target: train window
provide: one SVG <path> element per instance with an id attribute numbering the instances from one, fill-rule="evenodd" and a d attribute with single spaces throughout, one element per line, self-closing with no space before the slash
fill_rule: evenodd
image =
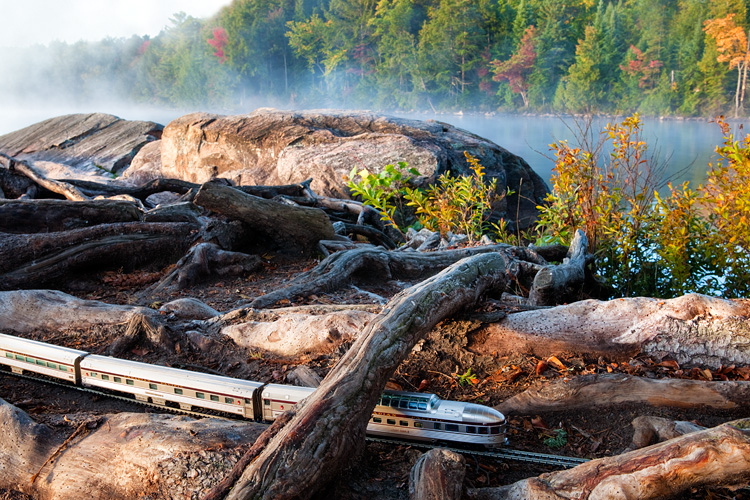
<path id="1" fill-rule="evenodd" d="M 119 377 L 114 377 L 114 382 L 119 383 L 123 382 L 121 381 L 123 380 Z"/>
<path id="2" fill-rule="evenodd" d="M 433 425 L 435 430 L 441 430 L 442 426 L 442 424 L 440 423 L 434 423 Z"/>
<path id="3" fill-rule="evenodd" d="M 215 395 L 210 395 L 210 400 L 218 402 L 219 400 L 219 396 Z"/>
<path id="4" fill-rule="evenodd" d="M 414 410 L 418 409 L 418 403 L 415 401 L 410 401 L 409 404 L 409 409 L 414 409 Z"/>
<path id="5" fill-rule="evenodd" d="M 414 422 L 414 427 L 418 428 L 422 428 L 424 427 L 422 423 L 420 422 Z"/>
<path id="6" fill-rule="evenodd" d="M 16 361 L 17 360 L 23 361 L 24 360 L 24 356 L 16 354 L 15 357 Z"/>
<path id="7" fill-rule="evenodd" d="M 264 399 L 264 404 L 265 406 L 269 406 L 271 403 L 272 402 L 268 399 Z"/>
<path id="8" fill-rule="evenodd" d="M 407 400 L 402 400 L 400 403 L 399 407 L 403 409 L 408 409 L 409 403 Z"/>
<path id="9" fill-rule="evenodd" d="M 399 406 L 399 400 L 395 398 L 392 398 L 390 403 L 391 407 L 398 408 Z"/>
<path id="10" fill-rule="evenodd" d="M 48 367 L 53 369 L 57 369 L 58 368 L 57 364 L 51 362 L 47 362 L 46 365 Z"/>
<path id="11" fill-rule="evenodd" d="M 409 426 L 408 421 L 399 420 L 399 425 L 404 426 L 408 426 L 408 424 Z"/>
<path id="12" fill-rule="evenodd" d="M 130 379 L 126 379 L 126 385 L 132 385 L 130 386 L 134 385 L 134 380 Z"/>
<path id="13" fill-rule="evenodd" d="M 383 395 L 382 398 L 380 405 L 381 404 L 385 406 L 389 406 L 391 399 L 392 398 L 388 395 Z"/>
<path id="14" fill-rule="evenodd" d="M 37 365 L 46 366 L 46 362 L 41 360 L 36 360 L 36 363 Z"/>
<path id="15" fill-rule="evenodd" d="M 110 377 L 107 375 L 103 375 L 105 374 L 101 375 L 102 380 L 108 381 Z"/>
<path id="16" fill-rule="evenodd" d="M 233 399 L 235 398 L 225 397 L 224 399 L 226 404 L 233 404 L 235 400 Z"/>
<path id="17" fill-rule="evenodd" d="M 250 400 L 252 399 L 246 398 L 244 400 L 245 404 L 251 404 L 252 401 Z"/>
<path id="18" fill-rule="evenodd" d="M 30 363 L 34 363 L 34 359 L 30 357 L 25 357 L 25 361 Z"/>
<path id="19" fill-rule="evenodd" d="M 374 423 L 382 423 L 382 419 L 379 417 L 373 417 L 373 419 L 372 419 Z"/>
<path id="20" fill-rule="evenodd" d="M 205 399 L 205 394 L 201 392 L 196 392 L 196 398 L 201 399 Z"/>
<path id="21" fill-rule="evenodd" d="M 494 435 L 499 434 L 500 432 L 500 428 L 498 427 L 493 427 L 490 429 L 490 433 Z"/>
<path id="22" fill-rule="evenodd" d="M 67 371 L 67 367 L 63 365 L 59 365 L 58 369 L 61 371 Z"/>
<path id="23" fill-rule="evenodd" d="M 9 358 L 13 358 L 13 354 L 9 352 L 6 352 L 6 357 Z"/>
<path id="24" fill-rule="evenodd" d="M 90 375 L 91 377 L 95 378 L 97 377 L 97 373 L 95 372 L 91 372 Z"/>
<path id="25" fill-rule="evenodd" d="M 151 383 L 149 383 L 149 389 L 156 390 L 158 389 L 157 384 Z"/>
<path id="26" fill-rule="evenodd" d="M 176 394 L 181 395 L 183 394 L 183 390 L 179 388 L 174 388 L 174 393 Z"/>
<path id="27" fill-rule="evenodd" d="M 387 424 L 391 425 L 395 425 L 396 423 L 397 422 L 393 419 L 387 419 Z"/>
<path id="28" fill-rule="evenodd" d="M 479 427 L 478 429 L 478 433 L 481 434 L 488 434 L 488 428 L 484 427 Z"/>
<path id="29" fill-rule="evenodd" d="M 448 431 L 457 432 L 459 429 L 458 425 L 454 424 L 446 424 L 446 431 Z"/>
<path id="30" fill-rule="evenodd" d="M 420 410 L 426 410 L 427 408 L 427 403 L 421 402 L 423 403 L 419 403 L 418 408 Z"/>
<path id="31" fill-rule="evenodd" d="M 476 432 L 476 427 L 472 426 L 466 426 L 466 432 L 468 433 L 475 434 Z"/>

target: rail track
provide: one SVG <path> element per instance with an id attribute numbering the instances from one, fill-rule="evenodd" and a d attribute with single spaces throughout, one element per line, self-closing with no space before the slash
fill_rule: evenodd
<path id="1" fill-rule="evenodd" d="M 525 451 L 508 448 L 500 448 L 489 450 L 482 450 L 463 448 L 417 441 L 408 441 L 371 437 L 367 437 L 367 442 L 372 442 L 397 445 L 407 445 L 425 449 L 439 448 L 448 449 L 457 453 L 495 458 L 495 459 L 556 466 L 564 468 L 571 468 L 588 461 L 590 459 Z M 185 410 L 178 407 L 159 405 L 112 393 L 64 383 L 51 379 L 21 374 L 2 370 L 0 373 L 41 383 L 52 385 L 136 404 L 157 409 L 161 412 L 165 412 L 202 418 L 210 417 L 237 420 L 247 420 L 238 416 L 219 412 Z"/>

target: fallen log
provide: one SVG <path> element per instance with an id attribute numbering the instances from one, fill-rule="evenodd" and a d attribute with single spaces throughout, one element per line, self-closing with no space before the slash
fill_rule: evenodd
<path id="1" fill-rule="evenodd" d="M 197 420 L 182 416 L 122 413 L 79 422 L 75 415 L 70 415 L 70 423 L 84 432 L 71 433 L 68 442 L 56 437 L 47 427 L 35 423 L 22 411 L 0 400 L 0 429 L 4 438 L 0 441 L 0 454 L 3 458 L 3 465 L 0 469 L 0 488 L 23 492 L 39 500 L 74 500 L 89 498 L 124 500 L 145 496 L 152 498 L 190 498 L 194 491 L 203 491 L 220 480 L 233 466 L 247 447 L 265 429 L 264 425 L 210 418 Z"/>
<path id="2" fill-rule="evenodd" d="M 263 239 L 277 250 L 287 253 L 300 251 L 309 254 L 315 251 L 320 240 L 335 239 L 335 234 L 331 222 L 322 210 L 303 207 L 294 207 L 278 203 L 245 193 L 237 189 L 213 182 L 209 182 L 201 186 L 193 202 L 207 209 L 234 219 L 239 220 L 256 232 L 259 240 Z M 262 242 L 255 243 L 263 246 Z"/>
<path id="3" fill-rule="evenodd" d="M 547 266 L 538 271 L 534 278 L 532 287 L 529 293 L 528 304 L 538 306 L 550 306 L 574 301 L 580 293 L 585 280 L 585 268 L 587 256 L 588 240 L 581 229 L 577 230 L 569 248 L 566 257 L 560 265 L 553 265 Z"/>
<path id="4" fill-rule="evenodd" d="M 667 379 L 652 379 L 621 374 L 602 374 L 600 375 L 588 375 L 549 381 L 531 388 L 508 399 L 496 406 L 497 410 L 507 415 L 512 414 L 531 415 L 545 412 L 580 409 L 595 411 L 597 407 L 627 403 L 657 407 L 734 409 L 750 408 L 750 382 L 738 381 L 708 381 L 665 378 Z"/>
<path id="5" fill-rule="evenodd" d="M 631 424 L 634 430 L 633 438 L 628 450 L 640 449 L 655 443 L 669 440 L 690 433 L 707 429 L 692 422 L 678 421 L 652 416 L 641 416 L 635 418 Z"/>
<path id="6" fill-rule="evenodd" d="M 43 199 L 36 200 L 0 200 L 0 232 L 18 234 L 62 231 L 102 224 L 141 221 L 144 214 L 132 203 L 120 200 L 100 200 L 78 201 Z"/>
<path id="7" fill-rule="evenodd" d="M 505 244 L 498 244 L 426 253 L 410 252 L 393 252 L 369 245 L 361 245 L 357 248 L 332 254 L 310 271 L 299 276 L 287 287 L 258 297 L 249 303 L 249 307 L 256 309 L 266 308 L 283 299 L 291 300 L 295 298 L 321 292 L 335 290 L 351 282 L 354 275 L 375 276 L 384 281 L 396 276 L 400 279 L 413 279 L 431 275 L 464 258 L 474 255 L 503 251 L 509 247 Z M 514 273 L 512 262 L 507 270 Z"/>
<path id="8" fill-rule="evenodd" d="M 297 407 L 296 414 L 288 424 L 278 431 L 263 451 L 247 468 L 228 496 L 232 499 L 257 498 L 308 498 L 335 476 L 337 472 L 363 444 L 365 429 L 376 401 L 392 373 L 421 337 L 439 321 L 474 303 L 486 290 L 505 287 L 507 261 L 501 254 L 493 253 L 464 259 L 435 276 L 402 292 L 393 298 L 383 312 L 369 323 L 359 338 L 329 373 L 314 394 Z"/>
<path id="9" fill-rule="evenodd" d="M 486 325 L 474 332 L 468 347 L 475 353 L 505 355 L 521 352 L 546 357 L 560 353 L 606 355 L 609 359 L 626 361 L 640 352 L 661 359 L 669 356 L 683 366 L 717 367 L 734 364 L 740 366 L 750 364 L 750 300 L 744 299 L 729 300 L 697 294 L 690 294 L 673 299 L 630 298 L 607 301 L 587 300 L 553 308 L 509 314 L 499 322 Z"/>
<path id="10" fill-rule="evenodd" d="M 19 160 L 0 152 L 0 158 L 4 159 L 4 162 L 9 170 L 21 173 L 38 185 L 54 193 L 59 194 L 72 201 L 84 201 L 90 199 L 73 186 L 65 182 L 49 179 L 41 173 L 36 170 L 30 163 L 24 160 Z"/>
<path id="11" fill-rule="evenodd" d="M 177 260 L 186 250 L 196 236 L 196 226 L 188 223 L 154 223 L 133 222 L 108 224 L 62 232 L 27 234 L 22 235 L 0 234 L 0 289 L 35 288 L 54 281 L 85 268 L 88 272 L 103 268 L 130 268 L 146 263 L 155 263 L 155 255 L 164 262 Z"/>
<path id="12" fill-rule="evenodd" d="M 590 461 L 571 469 L 544 474 L 540 476 L 519 481 L 510 485 L 497 488 L 470 489 L 467 497 L 473 500 L 540 500 L 563 499 L 597 500 L 602 499 L 635 499 L 680 498 L 681 494 L 697 487 L 732 487 L 746 484 L 750 478 L 750 418 L 731 422 L 703 431 L 693 432 L 657 445 L 615 456 Z"/>

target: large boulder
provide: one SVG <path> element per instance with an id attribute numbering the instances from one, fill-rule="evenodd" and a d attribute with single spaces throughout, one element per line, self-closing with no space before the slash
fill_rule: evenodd
<path id="1" fill-rule="evenodd" d="M 33 162 L 34 166 L 52 178 L 81 178 L 101 181 L 113 178 L 130 165 L 137 152 L 146 144 L 161 137 L 162 126 L 154 122 L 124 120 L 112 115 L 100 113 L 74 114 L 55 117 L 32 125 L 11 133 L 0 136 L 0 151 L 15 158 Z"/>
<path id="2" fill-rule="evenodd" d="M 489 177 L 496 178 L 498 193 L 504 193 L 508 187 L 515 192 L 497 207 L 497 213 L 509 220 L 522 219 L 526 224 L 536 216 L 536 207 L 548 191 L 546 184 L 523 159 L 488 140 L 441 122 L 401 119 L 365 112 L 347 112 L 315 111 L 299 112 L 259 109 L 248 115 L 225 116 L 205 113 L 193 113 L 174 120 L 165 127 L 161 143 L 161 175 L 201 183 L 217 177 L 229 178 L 238 184 L 261 185 L 296 183 L 312 177 L 312 190 L 321 194 L 346 198 L 349 193 L 344 179 L 353 167 L 366 168 L 372 172 L 380 172 L 386 164 L 404 161 L 420 172 L 425 182 L 432 182 L 441 174 L 448 171 L 455 175 L 471 173 L 463 152 L 468 152 L 479 159 Z M 149 157 L 141 160 L 137 156 L 133 164 L 147 164 L 153 172 L 155 162 L 153 145 L 148 151 Z"/>

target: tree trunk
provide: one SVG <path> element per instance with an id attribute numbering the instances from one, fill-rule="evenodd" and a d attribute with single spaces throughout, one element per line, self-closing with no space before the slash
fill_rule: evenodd
<path id="1" fill-rule="evenodd" d="M 0 289 L 33 288 L 51 282 L 71 273 L 85 268 L 88 272 L 100 268 L 113 268 L 130 267 L 146 263 L 154 263 L 156 255 L 166 262 L 172 257 L 175 262 L 188 248 L 194 238 L 195 225 L 186 223 L 150 223 L 132 222 L 126 223 L 108 224 L 62 232 L 19 235 L 0 235 Z"/>
<path id="2" fill-rule="evenodd" d="M 240 220 L 275 245 L 278 250 L 286 252 L 301 251 L 310 254 L 316 251 L 319 240 L 335 239 L 335 233 L 330 221 L 324 212 L 318 209 L 288 206 L 245 193 L 234 188 L 211 182 L 202 185 L 195 198 L 194 203 L 207 209 L 234 219 Z"/>
<path id="3" fill-rule="evenodd" d="M 715 381 L 676 379 L 652 379 L 620 374 L 603 374 L 582 376 L 551 381 L 531 388 L 508 399 L 496 406 L 497 410 L 507 415 L 513 414 L 528 415 L 553 411 L 566 411 L 583 409 L 595 411 L 597 407 L 627 403 L 628 404 L 683 408 L 699 408 L 703 407 L 726 410 L 735 409 L 750 409 L 750 382 L 736 381 Z"/>
<path id="4" fill-rule="evenodd" d="M 750 476 L 750 419 L 742 419 L 703 431 L 690 433 L 657 445 L 615 456 L 589 461 L 572 469 L 554 472 L 527 479 L 502 487 L 469 490 L 468 497 L 473 500 L 541 500 L 564 499 L 596 500 L 603 499 L 636 499 L 679 498 L 681 494 L 693 488 L 705 486 L 736 486 L 746 484 Z"/>
<path id="5" fill-rule="evenodd" d="M 500 254 L 485 254 L 462 260 L 439 274 L 396 295 L 380 315 L 368 324 L 364 332 L 326 377 L 316 392 L 297 408 L 297 414 L 269 443 L 265 449 L 244 472 L 228 498 L 233 499 L 258 498 L 309 498 L 323 485 L 334 477 L 338 471 L 362 445 L 366 426 L 377 400 L 390 376 L 420 338 L 439 321 L 474 303 L 483 292 L 491 288 L 505 286 L 506 259 Z"/>
<path id="6" fill-rule="evenodd" d="M 465 460 L 463 456 L 455 452 L 443 449 L 432 449 L 421 456 L 412 468 L 409 479 L 409 500 L 461 500 L 463 491 L 463 482 L 465 474 Z"/>
<path id="7" fill-rule="evenodd" d="M 10 170 L 14 170 L 21 173 L 40 186 L 54 193 L 59 194 L 72 201 L 84 201 L 90 199 L 72 185 L 64 182 L 48 179 L 42 174 L 36 171 L 30 163 L 23 160 L 19 160 L 0 152 L 0 158 L 4 159 Z"/>
<path id="8" fill-rule="evenodd" d="M 100 224 L 138 221 L 142 219 L 142 212 L 131 202 L 119 200 L 96 200 L 75 202 L 67 200 L 47 200 L 0 200 L 0 232 L 21 234 L 22 233 L 39 233 L 63 231 Z"/>

